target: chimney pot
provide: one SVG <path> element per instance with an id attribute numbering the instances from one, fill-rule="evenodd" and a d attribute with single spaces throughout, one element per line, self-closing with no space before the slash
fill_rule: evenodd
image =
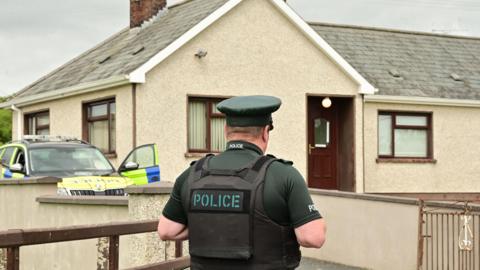
<path id="1" fill-rule="evenodd" d="M 160 10 L 166 7 L 167 0 L 130 0 L 130 28 L 138 27 L 144 22 L 156 15 Z"/>

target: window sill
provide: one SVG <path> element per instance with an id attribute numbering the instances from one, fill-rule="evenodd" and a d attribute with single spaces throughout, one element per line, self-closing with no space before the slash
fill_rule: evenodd
<path id="1" fill-rule="evenodd" d="M 436 159 L 432 159 L 414 158 L 377 158 L 376 161 L 378 163 L 427 163 L 436 164 L 437 162 L 437 160 Z"/>
<path id="2" fill-rule="evenodd" d="M 117 153 L 104 153 L 104 156 L 108 158 L 117 158 Z"/>
<path id="3" fill-rule="evenodd" d="M 204 157 L 208 154 L 210 153 L 208 152 L 188 152 L 183 155 L 187 158 L 200 158 Z"/>

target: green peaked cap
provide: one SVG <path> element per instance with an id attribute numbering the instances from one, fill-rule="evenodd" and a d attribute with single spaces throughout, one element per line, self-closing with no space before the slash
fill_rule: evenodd
<path id="1" fill-rule="evenodd" d="M 281 105 L 281 99 L 272 96 L 254 95 L 252 96 L 239 96 L 228 99 L 221 102 L 216 106 L 218 110 L 226 115 L 227 121 L 227 125 L 232 127 L 263 126 L 270 125 L 272 130 L 273 127 L 271 114 L 277 110 L 278 110 Z"/>

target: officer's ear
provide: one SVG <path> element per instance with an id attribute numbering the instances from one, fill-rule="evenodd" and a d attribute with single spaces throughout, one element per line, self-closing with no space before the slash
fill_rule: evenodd
<path id="1" fill-rule="evenodd" d="M 269 138 L 269 130 L 270 126 L 268 125 L 264 127 L 262 133 L 262 139 L 264 142 L 268 142 Z"/>

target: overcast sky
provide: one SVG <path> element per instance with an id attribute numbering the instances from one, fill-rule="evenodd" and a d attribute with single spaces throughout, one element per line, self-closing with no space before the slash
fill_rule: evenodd
<path id="1" fill-rule="evenodd" d="M 129 25 L 129 0 L 0 0 L 0 96 L 7 95 L 19 90 L 125 27 Z M 288 0 L 289 4 L 307 21 L 325 22 L 390 28 L 474 36 L 480 37 L 480 0 L 307 0 Z"/>

